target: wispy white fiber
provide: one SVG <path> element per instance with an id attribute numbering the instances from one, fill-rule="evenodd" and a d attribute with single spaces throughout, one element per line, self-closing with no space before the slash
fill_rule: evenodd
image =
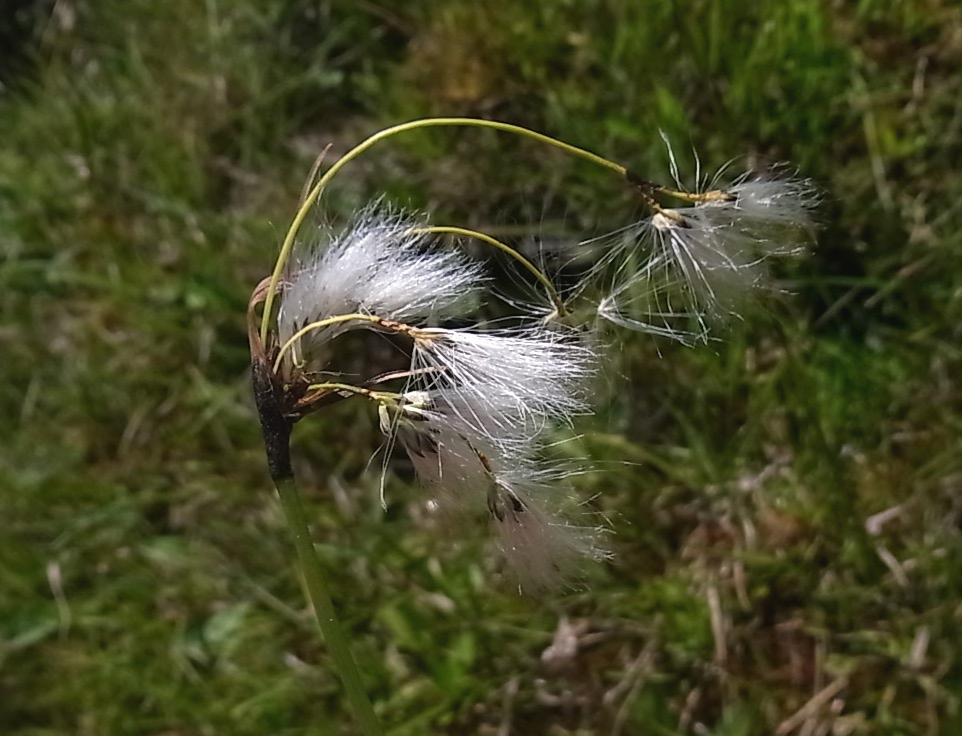
<path id="1" fill-rule="evenodd" d="M 382 430 L 389 434 L 393 433 L 408 452 L 420 480 L 438 492 L 449 507 L 479 509 L 487 472 L 500 473 L 522 469 L 529 475 L 537 470 L 536 457 L 542 446 L 542 436 L 550 427 L 542 417 L 536 423 L 511 403 L 494 397 L 483 403 L 459 390 L 439 389 L 428 391 L 414 391 L 406 393 L 393 421 L 382 418 Z"/>
<path id="2" fill-rule="evenodd" d="M 722 204 L 753 225 L 771 225 L 789 228 L 810 230 L 814 227 L 813 212 L 819 201 L 817 189 L 809 180 L 791 176 L 766 175 L 750 172 L 737 179 L 726 191 L 734 200 Z M 778 248 L 776 243 L 771 243 L 770 247 Z"/>
<path id="3" fill-rule="evenodd" d="M 605 265 L 621 257 L 625 262 L 644 253 L 638 268 L 620 266 L 610 292 L 599 305 L 598 316 L 622 326 L 691 342 L 707 339 L 712 323 L 739 316 L 745 300 L 767 283 L 766 261 L 771 257 L 794 255 L 800 252 L 799 233 L 813 230 L 812 212 L 817 201 L 815 188 L 803 179 L 746 174 L 725 190 L 724 197 L 682 208 L 661 210 L 637 226 L 632 236 L 625 237 Z"/>
<path id="4" fill-rule="evenodd" d="M 747 232 L 728 219 L 729 211 L 725 205 L 717 206 L 708 204 L 669 212 L 684 218 L 679 221 L 668 215 L 657 213 L 647 223 L 653 244 L 652 267 L 661 271 L 661 277 L 670 282 L 676 275 L 691 296 L 691 306 L 712 316 L 723 316 L 734 312 L 741 298 L 759 285 L 763 276 L 761 265 L 764 256 L 758 253 L 758 242 Z"/>
<path id="5" fill-rule="evenodd" d="M 451 391 L 436 392 L 418 391 L 407 393 L 395 417 L 382 416 L 382 430 L 393 434 L 408 453 L 420 481 L 433 493 L 440 509 L 488 515 L 510 575 L 524 591 L 534 593 L 553 588 L 572 577 L 586 559 L 598 559 L 606 556 L 599 543 L 602 533 L 595 527 L 576 523 L 569 514 L 572 495 L 564 482 L 570 471 L 563 465 L 546 461 L 540 454 L 545 448 L 540 436 L 531 434 L 521 421 L 512 426 L 493 425 L 478 427 L 477 418 L 463 419 L 468 412 L 461 394 Z M 503 419 L 510 416 L 520 420 L 511 407 L 504 407 Z"/>
<path id="6" fill-rule="evenodd" d="M 469 407 L 476 407 L 475 414 L 497 418 L 508 406 L 527 420 L 550 418 L 567 421 L 575 415 L 585 413 L 589 410 L 590 379 L 595 375 L 596 357 L 594 350 L 580 341 L 577 335 L 536 327 L 485 332 L 436 329 L 423 330 L 426 339 L 415 343 L 412 367 L 431 369 L 432 386 L 448 388 L 461 394 Z"/>
<path id="7" fill-rule="evenodd" d="M 496 417 L 470 406 L 459 393 L 447 391 L 414 391 L 406 394 L 394 415 L 382 411 L 382 431 L 395 437 L 406 451 L 421 482 L 436 494 L 442 509 L 460 511 L 478 511 L 483 509 L 487 474 L 490 468 L 501 470 L 512 464 L 527 463 L 535 445 L 536 437 L 525 429 L 525 423 L 515 415 L 516 422 L 508 421 L 510 407 Z"/>
<path id="8" fill-rule="evenodd" d="M 377 208 L 369 208 L 340 233 L 328 227 L 321 227 L 316 241 L 296 249 L 289 267 L 278 316 L 278 334 L 282 343 L 307 324 L 333 315 L 363 313 L 403 322 L 454 316 L 464 310 L 484 281 L 483 266 L 456 251 L 434 249 L 430 243 L 431 237 L 413 232 L 423 223 Z M 311 334 L 312 342 L 327 340 L 347 329 L 342 324 Z"/>
<path id="9" fill-rule="evenodd" d="M 705 313 L 696 310 L 678 293 L 673 294 L 666 285 L 653 285 L 649 282 L 638 281 L 619 284 L 598 302 L 597 313 L 600 318 L 623 328 L 675 341 L 690 346 L 710 340 L 710 326 Z"/>
<path id="10" fill-rule="evenodd" d="M 495 532 L 497 545 L 504 558 L 510 575 L 524 592 L 536 593 L 557 588 L 575 575 L 586 560 L 601 560 L 610 556 L 601 543 L 604 531 L 601 527 L 575 524 L 567 513 L 551 510 L 545 505 L 543 493 L 529 479 L 508 473 L 494 478 L 489 505 L 491 513 L 491 524 Z"/>

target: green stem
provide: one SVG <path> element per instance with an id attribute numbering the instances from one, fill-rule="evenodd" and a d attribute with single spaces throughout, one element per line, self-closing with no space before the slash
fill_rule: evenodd
<path id="1" fill-rule="evenodd" d="M 351 321 L 359 321 L 366 322 L 407 334 L 413 335 L 413 329 L 405 325 L 373 315 L 361 313 L 353 313 L 332 316 L 309 324 L 303 327 L 292 335 L 280 348 L 274 362 L 273 372 L 277 373 L 281 367 L 283 358 L 296 342 L 310 332 L 336 324 Z"/>
<path id="2" fill-rule="evenodd" d="M 395 392 L 385 392 L 372 390 L 366 387 L 343 383 L 333 382 L 325 382 L 309 385 L 307 390 L 314 391 L 334 391 L 351 393 L 357 395 L 363 396 L 375 401 L 394 400 L 400 400 L 403 395 Z"/>
<path id="3" fill-rule="evenodd" d="M 294 479 L 290 456 L 290 437 L 294 421 L 285 410 L 287 396 L 283 386 L 272 371 L 270 361 L 256 341 L 256 333 L 251 335 L 252 369 L 252 382 L 255 402 L 263 434 L 269 472 L 280 497 L 302 569 L 309 597 L 324 641 L 345 688 L 348 701 L 360 725 L 360 733 L 364 736 L 381 736 L 382 730 L 362 684 L 361 677 L 328 592 L 322 568 L 311 539 L 309 528 Z"/>
<path id="4" fill-rule="evenodd" d="M 384 129 L 374 134 L 355 147 L 333 164 L 317 182 L 304 199 L 285 237 L 273 272 L 265 300 L 260 332 L 261 344 L 266 344 L 270 317 L 277 287 L 295 241 L 298 231 L 323 190 L 341 168 L 366 150 L 385 138 L 407 131 L 431 127 L 449 127 L 453 126 L 487 128 L 520 135 L 557 148 L 569 154 L 613 171 L 624 177 L 629 173 L 625 167 L 585 149 L 580 148 L 521 126 L 501 122 L 470 118 L 428 118 L 411 121 Z"/>
<path id="5" fill-rule="evenodd" d="M 311 603 L 326 646 L 343 683 L 349 703 L 357 719 L 363 736 L 380 736 L 383 732 L 363 685 L 358 668 L 351 653 L 347 637 L 340 623 L 329 594 L 323 571 L 312 542 L 306 518 L 293 476 L 274 480 L 276 485 L 299 558 Z"/>

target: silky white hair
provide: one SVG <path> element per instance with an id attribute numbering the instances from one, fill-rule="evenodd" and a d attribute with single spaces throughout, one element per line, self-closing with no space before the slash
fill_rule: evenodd
<path id="1" fill-rule="evenodd" d="M 424 223 L 376 205 L 366 209 L 342 232 L 327 226 L 319 227 L 315 240 L 295 249 L 287 274 L 278 316 L 278 337 L 283 344 L 305 325 L 331 316 L 354 313 L 369 314 L 400 322 L 410 322 L 450 317 L 465 313 L 485 283 L 483 265 L 456 251 L 440 250 L 433 246 L 431 236 L 418 232 Z M 340 323 L 314 332 L 303 342 L 314 345 L 323 344 L 352 327 Z"/>
<path id="2" fill-rule="evenodd" d="M 818 200 L 816 188 L 804 178 L 747 173 L 719 192 L 721 196 L 681 208 L 661 209 L 626 232 L 602 261 L 601 268 L 615 267 L 610 289 L 598 304 L 597 316 L 621 326 L 691 343 L 708 340 L 714 324 L 741 316 L 741 307 L 759 290 L 768 286 L 767 262 L 772 258 L 798 255 L 802 251 L 801 238 L 814 230 L 813 212 Z"/>

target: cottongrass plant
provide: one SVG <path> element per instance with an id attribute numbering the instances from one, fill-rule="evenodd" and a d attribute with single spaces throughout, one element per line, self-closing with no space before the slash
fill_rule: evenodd
<path id="1" fill-rule="evenodd" d="M 369 401 L 390 449 L 396 444 L 407 453 L 423 486 L 441 510 L 486 517 L 509 574 L 521 590 L 535 594 L 562 586 L 585 560 L 605 559 L 605 531 L 577 501 L 569 480 L 578 469 L 552 461 L 554 431 L 590 413 L 595 374 L 604 358 L 586 313 L 626 328 L 689 342 L 705 340 L 714 324 L 739 314 L 739 303 L 765 283 L 765 261 L 798 252 L 798 233 L 810 230 L 814 191 L 808 183 L 795 177 L 747 173 L 726 187 L 706 187 L 690 192 L 682 188 L 672 156 L 673 187 L 660 186 L 603 157 L 512 124 L 464 118 L 433 118 L 404 124 L 375 133 L 328 168 L 306 195 L 285 239 L 273 273 L 253 290 L 248 315 L 255 397 L 265 439 L 269 468 L 286 513 L 316 617 L 361 729 L 367 735 L 382 733 L 332 604 L 293 477 L 288 446 L 293 424 L 332 403 L 356 397 Z M 510 246 L 484 233 L 399 214 L 382 201 L 366 207 L 341 229 L 323 225 L 309 238 L 299 237 L 301 227 L 338 170 L 381 140 L 405 131 L 442 126 L 482 127 L 525 136 L 606 168 L 622 177 L 648 208 L 650 216 L 602 242 L 603 252 L 580 284 L 564 297 L 543 271 Z M 491 294 L 483 265 L 440 240 L 452 236 L 474 238 L 510 256 L 538 282 L 542 303 L 526 307 L 513 323 L 462 325 Z M 365 329 L 387 336 L 407 353 L 407 369 L 381 375 L 345 375 L 337 360 L 342 336 Z"/>

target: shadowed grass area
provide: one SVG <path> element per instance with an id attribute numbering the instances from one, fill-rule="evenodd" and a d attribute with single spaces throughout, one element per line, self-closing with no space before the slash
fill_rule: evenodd
<path id="1" fill-rule="evenodd" d="M 589 589 L 543 600 L 522 599 L 499 581 L 480 530 L 441 529 L 401 464 L 388 483 L 389 510 L 378 502 L 379 435 L 368 405 L 347 402 L 296 429 L 295 468 L 356 654 L 390 734 L 554 734 L 953 734 L 962 729 L 962 388 L 962 181 L 957 170 L 962 157 L 962 10 L 950 1 L 636 3 L 626 0 L 365 3 L 261 2 L 78 2 L 56 2 L 0 90 L 0 732 L 22 734 L 351 733 L 351 721 L 304 602 L 280 508 L 270 489 L 250 390 L 244 313 L 251 288 L 269 271 L 313 158 L 330 141 L 336 155 L 381 126 L 428 114 L 482 115 L 534 127 L 664 179 L 668 171 L 661 129 L 690 168 L 696 150 L 706 173 L 726 164 L 790 161 L 824 192 L 817 249 L 777 275 L 787 295 L 706 348 L 689 349 L 615 331 L 607 334 L 617 352 L 600 416 L 577 443 L 600 467 L 578 483 L 612 519 L 616 559 L 593 572 Z M 335 215 L 377 193 L 455 221 L 526 241 L 581 238 L 623 227 L 641 210 L 613 177 L 521 141 L 483 131 L 436 131 L 388 142 L 343 170 L 327 201 Z"/>

